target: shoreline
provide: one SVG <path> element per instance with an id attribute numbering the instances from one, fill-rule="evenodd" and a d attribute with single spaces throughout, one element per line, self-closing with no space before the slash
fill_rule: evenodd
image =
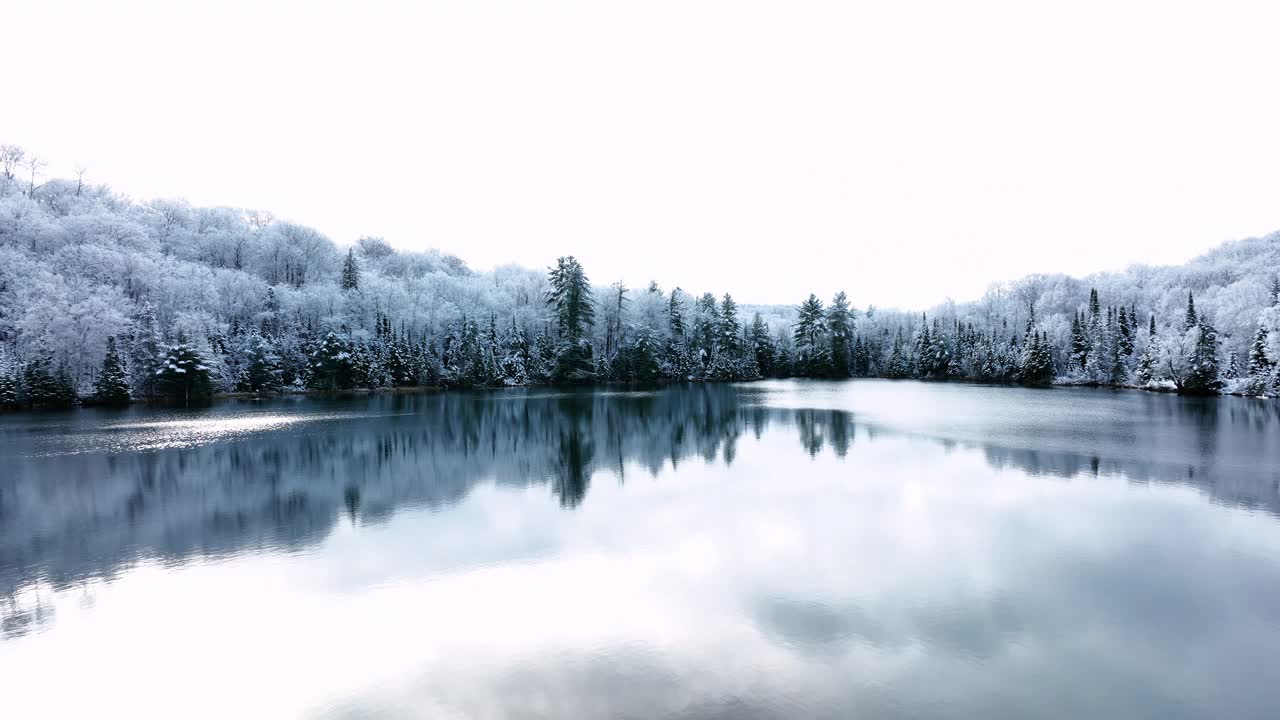
<path id="1" fill-rule="evenodd" d="M 889 378 L 858 377 L 844 378 L 815 378 L 791 377 L 787 378 L 760 378 L 752 380 L 720 381 L 693 380 L 615 381 L 574 384 L 533 384 L 452 388 L 437 385 L 331 390 L 302 389 L 268 394 L 245 392 L 214 393 L 204 402 L 186 407 L 203 407 L 216 402 L 231 400 L 268 400 L 294 397 L 301 398 L 344 398 L 356 396 L 389 395 L 423 395 L 456 392 L 480 392 L 522 388 L 580 389 L 593 388 L 648 388 L 687 383 L 753 383 L 768 380 L 814 380 L 839 382 L 865 380 L 903 381 L 936 384 L 959 384 L 998 387 L 1022 387 L 1033 389 L 1078 388 L 1118 391 L 1136 391 L 1204 398 L 1224 398 L 1229 397 L 1260 400 L 1275 400 L 1279 398 L 1224 391 L 1210 394 L 1182 393 L 1175 387 L 1120 385 L 1065 382 L 1046 385 L 1023 385 L 1016 383 L 985 382 L 971 379 Z M 134 399 L 127 405 L 102 405 L 82 401 L 70 407 L 50 408 L 46 407 L 0 409 L 0 415 L 24 413 L 37 413 L 41 414 L 89 409 L 121 410 L 137 406 L 156 408 L 179 408 L 183 406 L 168 402 Z"/>

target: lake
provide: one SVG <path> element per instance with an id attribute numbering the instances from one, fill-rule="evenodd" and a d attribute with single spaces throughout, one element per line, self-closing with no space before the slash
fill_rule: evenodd
<path id="1" fill-rule="evenodd" d="M 1272 718 L 1280 714 L 1280 403 L 1236 398 L 1204 399 L 1096 389 L 1035 389 L 861 380 L 676 386 L 646 391 L 521 389 L 495 392 L 227 401 L 205 409 L 0 415 L 0 709 L 6 717 L 309 718 Z"/>

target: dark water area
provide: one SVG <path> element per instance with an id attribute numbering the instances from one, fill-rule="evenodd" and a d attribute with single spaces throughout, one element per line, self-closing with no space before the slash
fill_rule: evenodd
<path id="1" fill-rule="evenodd" d="M 881 381 L 773 381 L 741 385 L 689 385 L 647 390 L 512 391 L 224 402 L 207 409 L 99 411 L 0 416 L 0 708 L 13 717 L 636 718 L 1272 718 L 1280 707 L 1280 402 L 1085 389 L 1030 389 Z"/>

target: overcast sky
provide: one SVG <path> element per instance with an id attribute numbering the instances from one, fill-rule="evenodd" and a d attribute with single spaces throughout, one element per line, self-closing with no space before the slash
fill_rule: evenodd
<path id="1" fill-rule="evenodd" d="M 1035 272 L 1085 273 L 1140 262 L 1181 262 L 1226 239 L 1280 230 L 1280 14 L 1275 3 L 1071 2 L 630 2 L 305 2 L 40 2 L 6 3 L 0 142 L 17 143 L 48 158 L 51 173 L 67 176 L 82 163 L 91 177 L 138 198 L 183 196 L 197 204 L 256 207 L 320 229 L 342 244 L 364 234 L 382 235 L 399 248 L 441 248 L 481 269 L 508 262 L 543 268 L 561 254 L 576 254 L 594 281 L 732 292 L 744 302 L 787 302 L 846 289 L 855 304 L 917 306 L 978 297 L 989 283 Z"/>

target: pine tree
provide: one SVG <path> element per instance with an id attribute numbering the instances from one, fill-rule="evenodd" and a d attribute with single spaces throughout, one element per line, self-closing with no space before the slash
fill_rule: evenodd
<path id="1" fill-rule="evenodd" d="M 59 366 L 56 370 L 52 370 L 52 356 L 45 350 L 40 350 L 34 359 L 28 362 L 24 370 L 21 386 L 24 403 L 33 408 L 63 409 L 73 407 L 77 398 L 73 388 L 65 373 L 65 368 Z"/>
<path id="2" fill-rule="evenodd" d="M 530 370 L 531 350 L 529 346 L 527 335 L 517 327 L 514 314 L 511 319 L 511 325 L 505 332 L 501 342 L 501 348 L 502 356 L 499 361 L 498 371 L 499 375 L 498 381 L 502 384 L 510 386 L 526 385 L 532 378 Z"/>
<path id="3" fill-rule="evenodd" d="M 1019 382 L 1025 385 L 1034 386 L 1043 386 L 1051 384 L 1053 379 L 1053 367 L 1047 339 L 1032 330 L 1024 343 L 1022 355 L 1019 364 Z"/>
<path id="4" fill-rule="evenodd" d="M 1087 366 L 1091 345 L 1085 334 L 1085 322 L 1078 312 L 1073 317 L 1071 329 L 1071 359 L 1073 364 L 1077 365 L 1080 371 L 1084 371 Z"/>
<path id="5" fill-rule="evenodd" d="M 129 405 L 130 399 L 130 386 L 129 379 L 118 352 L 115 337 L 108 337 L 105 355 L 100 373 L 95 385 L 93 399 L 94 404 L 105 406 L 120 407 Z"/>
<path id="6" fill-rule="evenodd" d="M 1216 330 L 1203 314 L 1198 320 L 1198 336 L 1190 370 L 1181 389 L 1183 393 L 1200 394 L 1209 394 L 1218 392 L 1223 386 L 1220 374 L 1220 365 L 1218 357 L 1218 341 Z"/>
<path id="7" fill-rule="evenodd" d="M 343 265 L 340 281 L 341 290 L 348 291 L 359 289 L 360 271 L 354 253 L 354 248 L 350 248 Z"/>
<path id="8" fill-rule="evenodd" d="M 845 378 L 850 376 L 852 368 L 852 340 L 854 324 L 846 294 L 842 291 L 835 295 L 827 312 L 827 324 L 831 343 L 830 358 L 831 374 L 838 378 Z"/>
<path id="9" fill-rule="evenodd" d="M 1118 350 L 1122 358 L 1126 360 L 1131 357 L 1134 351 L 1134 325 L 1124 307 L 1119 308 L 1118 325 Z M 1136 322 L 1136 318 L 1132 319 Z"/>
<path id="10" fill-rule="evenodd" d="M 347 342 L 331 331 L 318 344 L 309 357 L 306 383 L 309 388 L 329 391 L 351 389 L 353 385 L 351 348 Z"/>
<path id="11" fill-rule="evenodd" d="M 567 345 L 576 345 L 586 331 L 594 326 L 595 312 L 589 282 L 580 263 L 573 256 L 559 258 L 556 267 L 549 270 L 548 279 L 549 288 L 545 296 L 545 302 L 553 311 L 560 340 Z"/>
<path id="12" fill-rule="evenodd" d="M 1185 330 L 1189 330 L 1197 325 L 1198 320 L 1195 306 L 1193 293 L 1188 292 L 1188 301 L 1183 328 Z"/>
<path id="13" fill-rule="evenodd" d="M 19 385 L 18 378 L 13 369 L 7 366 L 0 366 L 0 409 L 12 409 L 17 407 L 19 402 Z"/>
<path id="14" fill-rule="evenodd" d="M 808 377 L 819 377 L 826 374 L 828 364 L 827 347 L 824 341 L 827 331 L 825 314 L 821 301 L 812 293 L 807 300 L 798 307 L 798 317 L 794 330 L 794 343 L 797 356 L 797 372 Z"/>
<path id="15" fill-rule="evenodd" d="M 1233 347 L 1229 352 L 1226 364 L 1222 369 L 1222 378 L 1226 380 L 1237 380 L 1240 376 L 1239 358 L 1236 350 Z"/>
<path id="16" fill-rule="evenodd" d="M 279 392 L 282 388 L 282 372 L 280 366 L 281 358 L 276 354 L 274 344 L 267 338 L 256 334 L 250 337 L 246 378 L 248 389 L 255 393 L 272 393 Z"/>
<path id="17" fill-rule="evenodd" d="M 1155 379 L 1160 355 L 1160 351 L 1154 314 L 1151 314 L 1147 344 L 1135 370 L 1135 379 L 1139 386 L 1146 386 Z"/>
<path id="18" fill-rule="evenodd" d="M 1259 325 L 1250 348 L 1247 367 L 1247 382 L 1243 392 L 1250 395 L 1260 396 L 1268 393 L 1273 374 L 1277 366 L 1276 362 L 1269 358 L 1267 349 L 1269 334 L 1265 326 Z"/>
<path id="19" fill-rule="evenodd" d="M 212 395 L 212 386 L 208 368 L 202 356 L 191 344 L 180 340 L 178 344 L 173 345 L 155 372 L 158 394 L 181 402 L 185 406 L 189 406 L 192 400 L 204 400 Z"/>
<path id="20" fill-rule="evenodd" d="M 760 373 L 767 377 L 772 377 L 776 373 L 775 362 L 775 348 L 768 327 L 758 311 L 753 317 L 749 332 L 752 353 L 754 352 L 756 365 Z"/>
<path id="21" fill-rule="evenodd" d="M 1250 349 L 1247 371 L 1250 376 L 1257 377 L 1263 377 L 1267 375 L 1275 363 L 1267 355 L 1268 332 L 1265 326 L 1259 326 Z"/>
<path id="22" fill-rule="evenodd" d="M 156 372 L 160 362 L 164 357 L 165 347 L 159 330 L 154 307 L 148 302 L 134 319 L 134 331 L 129 350 L 129 368 L 131 372 L 133 394 L 138 397 L 149 397 L 158 395 Z"/>
<path id="23" fill-rule="evenodd" d="M 560 258 L 556 267 L 549 270 L 548 283 L 550 287 L 545 296 L 545 301 L 554 314 L 559 340 L 552 379 L 557 382 L 582 382 L 597 377 L 592 346 L 583 336 L 594 324 L 594 310 L 589 282 L 577 260 L 571 256 Z"/>
<path id="24" fill-rule="evenodd" d="M 685 332 L 681 303 L 679 296 L 682 288 L 676 287 L 672 292 L 668 301 L 668 308 L 667 312 L 669 332 L 672 337 L 683 339 Z"/>

